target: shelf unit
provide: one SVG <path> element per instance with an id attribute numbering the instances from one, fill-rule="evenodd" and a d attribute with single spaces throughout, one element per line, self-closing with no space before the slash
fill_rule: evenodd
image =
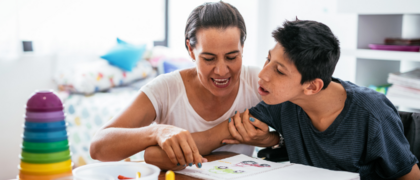
<path id="1" fill-rule="evenodd" d="M 420 109 L 420 100 L 413 100 L 413 99 L 409 97 L 399 96 L 387 96 L 388 99 L 394 104 L 399 105 L 403 107 L 419 110 L 417 109 Z M 405 106 L 402 106 L 403 105 Z"/>
<path id="2" fill-rule="evenodd" d="M 379 44 L 384 43 L 384 38 L 420 38 L 420 1 L 416 0 L 401 0 L 397 1 L 393 0 L 354 0 L 350 1 L 346 0 L 337 0 L 337 9 L 339 13 L 348 13 L 357 14 L 358 18 L 357 27 L 357 47 L 354 49 L 342 49 L 342 55 L 347 56 L 352 56 L 356 58 L 355 65 L 355 83 L 361 86 L 378 85 L 387 84 L 388 74 L 392 72 L 403 72 L 415 69 L 420 67 L 420 52 L 385 51 L 368 49 L 368 45 L 376 43 Z M 394 105 L 402 109 L 420 109 L 420 101 L 412 98 L 404 97 L 396 97 L 388 97 Z"/>
<path id="3" fill-rule="evenodd" d="M 387 14 L 420 14 L 420 1 L 416 0 L 338 0 L 337 4 L 337 8 L 338 12 L 343 13 L 347 13 L 366 14 L 364 15 L 373 14 L 378 14 L 382 15 Z"/>
<path id="4" fill-rule="evenodd" d="M 359 58 L 369 59 L 378 60 L 389 60 L 394 61 L 399 59 L 402 61 L 416 62 L 420 62 L 420 52 L 413 52 L 393 51 L 378 50 L 364 49 L 355 49 L 357 50 L 351 49 L 343 49 L 342 48 L 341 53 L 346 55 L 349 56 L 353 56 Z"/>

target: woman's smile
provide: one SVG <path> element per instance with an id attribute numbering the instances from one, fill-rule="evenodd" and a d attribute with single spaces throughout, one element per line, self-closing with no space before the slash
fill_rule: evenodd
<path id="1" fill-rule="evenodd" d="M 230 82 L 230 78 L 231 80 L 230 76 L 229 78 L 211 78 L 212 81 L 215 86 L 219 88 L 224 88 L 228 86 L 229 86 Z"/>

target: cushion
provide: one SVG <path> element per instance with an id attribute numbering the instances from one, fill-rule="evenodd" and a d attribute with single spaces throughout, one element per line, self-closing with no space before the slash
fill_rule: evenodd
<path id="1" fill-rule="evenodd" d="M 80 63 L 73 67 L 71 67 L 67 73 L 59 72 L 54 76 L 54 80 L 58 85 L 60 90 L 71 91 L 69 92 L 77 93 L 90 94 L 101 91 L 104 91 L 114 87 L 119 86 L 127 85 L 137 80 L 145 78 L 150 75 L 153 71 L 152 67 L 148 61 L 139 61 L 136 66 L 131 72 L 126 72 L 121 69 L 111 65 L 106 61 L 98 58 L 98 60 L 89 62 Z"/>
<path id="2" fill-rule="evenodd" d="M 133 45 L 121 40 L 121 39 L 117 38 L 117 42 L 118 42 L 111 50 L 104 55 L 100 57 L 106 60 L 111 64 L 123 70 L 131 72 L 134 67 L 135 67 L 139 60 L 141 60 L 143 55 L 146 50 L 146 44 L 138 45 Z"/>
<path id="3" fill-rule="evenodd" d="M 117 39 L 117 43 L 120 44 L 130 44 L 118 38 Z"/>

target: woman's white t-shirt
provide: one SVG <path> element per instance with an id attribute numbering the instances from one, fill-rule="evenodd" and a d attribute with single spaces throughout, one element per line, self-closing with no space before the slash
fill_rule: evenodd
<path id="1" fill-rule="evenodd" d="M 240 77 L 240 82 L 238 94 L 232 106 L 224 115 L 213 121 L 206 121 L 195 111 L 189 102 L 183 80 L 178 70 L 170 73 L 161 75 L 141 88 L 141 91 L 145 93 L 152 103 L 156 112 L 156 117 L 155 122 L 158 124 L 164 124 L 173 125 L 187 130 L 191 133 L 205 131 L 221 123 L 234 115 L 235 111 L 243 112 L 245 108 L 250 108 L 256 105 L 261 101 L 261 97 L 258 92 L 258 74 L 261 68 L 248 66 L 242 66 Z M 235 145 L 225 145 L 213 151 L 227 151 L 239 153 L 251 156 L 255 147 L 242 144 L 237 144 Z"/>

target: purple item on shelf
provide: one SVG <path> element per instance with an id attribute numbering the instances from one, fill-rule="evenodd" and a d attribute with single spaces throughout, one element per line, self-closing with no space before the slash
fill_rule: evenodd
<path id="1" fill-rule="evenodd" d="M 374 44 L 369 44 L 369 48 L 376 50 L 381 50 L 398 51 L 405 51 L 416 52 L 420 52 L 420 46 L 406 45 L 392 45 Z"/>
<path id="2" fill-rule="evenodd" d="M 26 106 L 26 110 L 32 112 L 44 112 L 57 111 L 61 111 L 64 109 L 61 100 L 51 91 L 39 91 L 32 95 L 28 101 Z"/>
<path id="3" fill-rule="evenodd" d="M 44 119 L 61 118 L 65 116 L 63 115 L 65 115 L 63 111 L 53 111 L 49 112 L 26 112 L 26 118 L 35 119 Z"/>
<path id="4" fill-rule="evenodd" d="M 63 117 L 46 118 L 37 118 L 39 119 L 25 117 L 25 120 L 31 122 L 36 122 L 41 123 L 52 122 L 63 121 L 65 120 L 65 116 L 61 116 Z"/>

